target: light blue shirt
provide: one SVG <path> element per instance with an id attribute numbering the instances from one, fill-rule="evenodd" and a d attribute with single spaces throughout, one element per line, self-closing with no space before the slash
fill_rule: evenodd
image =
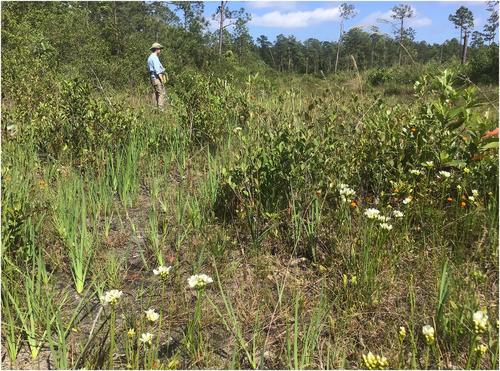
<path id="1" fill-rule="evenodd" d="M 160 61 L 156 53 L 151 53 L 147 60 L 148 68 L 151 78 L 158 78 L 158 75 L 164 72 L 165 70 Z"/>

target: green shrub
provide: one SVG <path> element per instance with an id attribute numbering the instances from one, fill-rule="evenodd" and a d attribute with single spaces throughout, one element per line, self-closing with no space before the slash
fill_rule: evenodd
<path id="1" fill-rule="evenodd" d="M 498 46 L 494 45 L 489 47 L 481 47 L 471 53 L 471 57 L 467 65 L 466 72 L 473 81 L 480 82 L 498 84 L 499 62 L 499 56 L 498 58 L 499 51 Z"/>
<path id="2" fill-rule="evenodd" d="M 49 94 L 44 101 L 40 103 L 32 110 L 24 110 L 21 106 L 5 113 L 5 126 L 14 125 L 19 130 L 15 140 L 32 142 L 38 153 L 45 157 L 54 158 L 64 157 L 81 162 L 93 160 L 99 150 L 112 154 L 125 143 L 136 130 L 138 121 L 138 114 L 129 109 L 125 109 L 119 104 L 93 97 L 90 85 L 79 80 L 62 80 L 58 90 Z"/>
<path id="3" fill-rule="evenodd" d="M 227 80 L 223 80 L 212 75 L 205 75 L 195 71 L 187 70 L 178 77 L 176 86 L 174 88 L 177 95 L 183 103 L 183 108 L 180 113 L 181 120 L 184 128 L 189 134 L 190 138 L 196 142 L 202 144 L 207 143 L 213 145 L 218 143 L 226 134 L 230 125 L 244 125 L 248 117 L 247 103 L 244 95 L 237 91 L 235 87 Z"/>

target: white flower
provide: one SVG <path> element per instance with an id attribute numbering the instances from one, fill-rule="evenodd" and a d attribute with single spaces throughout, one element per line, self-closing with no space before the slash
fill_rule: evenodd
<path id="1" fill-rule="evenodd" d="M 115 305 L 123 294 L 123 292 L 115 289 L 103 293 L 105 294 L 99 298 L 103 304 L 109 304 L 113 306 Z"/>
<path id="2" fill-rule="evenodd" d="M 149 333 L 143 333 L 141 336 L 140 341 L 146 346 L 150 346 L 152 344 L 153 334 Z"/>
<path id="3" fill-rule="evenodd" d="M 409 171 L 411 172 L 410 173 L 414 175 L 421 175 L 424 173 L 421 170 L 413 169 Z"/>
<path id="4" fill-rule="evenodd" d="M 427 161 L 422 165 L 426 167 L 432 168 L 434 165 L 433 161 Z"/>
<path id="5" fill-rule="evenodd" d="M 435 336 L 435 332 L 434 328 L 430 325 L 426 325 L 422 327 L 422 333 L 424 336 L 427 344 L 431 344 L 434 342 Z"/>
<path id="6" fill-rule="evenodd" d="M 212 278 L 205 274 L 201 274 L 197 275 L 192 275 L 188 280 L 188 284 L 190 288 L 200 288 L 205 286 L 213 282 Z"/>
<path id="7" fill-rule="evenodd" d="M 392 214 L 395 218 L 402 218 L 404 216 L 403 212 L 402 212 L 398 210 L 394 210 Z"/>
<path id="8" fill-rule="evenodd" d="M 149 322 L 154 322 L 158 320 L 159 319 L 159 315 L 154 309 L 150 309 L 146 311 L 145 310 L 146 317 Z"/>
<path id="9" fill-rule="evenodd" d="M 469 201 L 474 202 L 475 200 L 476 199 L 472 196 L 470 196 L 468 197 Z"/>
<path id="10" fill-rule="evenodd" d="M 412 198 L 410 197 L 405 198 L 402 202 L 404 202 L 402 203 L 406 205 L 409 204 L 412 200 Z"/>
<path id="11" fill-rule="evenodd" d="M 487 328 L 488 318 L 488 316 L 486 312 L 479 310 L 480 311 L 476 311 L 473 315 L 473 322 L 475 327 L 475 331 L 476 333 L 480 333 L 484 332 Z"/>
<path id="12" fill-rule="evenodd" d="M 470 173 L 471 170 L 469 168 L 465 167 L 463 170 L 463 172 L 467 174 Z"/>
<path id="13" fill-rule="evenodd" d="M 169 275 L 172 268 L 171 266 L 159 266 L 158 269 L 153 269 L 154 276 L 155 275 L 160 275 L 161 278 L 165 278 Z"/>
<path id="14" fill-rule="evenodd" d="M 378 219 L 378 217 L 380 213 L 380 211 L 374 208 L 368 208 L 364 213 L 365 216 L 370 219 Z"/>
<path id="15" fill-rule="evenodd" d="M 379 215 L 375 218 L 378 220 L 382 222 L 387 222 L 391 220 L 392 219 L 388 216 L 385 216 Z"/>
<path id="16" fill-rule="evenodd" d="M 440 175 L 445 178 L 449 178 L 451 177 L 451 173 L 447 171 L 439 171 L 439 175 Z"/>
<path id="17" fill-rule="evenodd" d="M 434 336 L 435 332 L 434 328 L 430 325 L 426 325 L 422 327 L 422 334 L 425 336 Z"/>
<path id="18" fill-rule="evenodd" d="M 393 229 L 393 226 L 387 223 L 381 223 L 380 226 L 381 228 L 386 230 L 389 231 Z"/>
<path id="19" fill-rule="evenodd" d="M 457 185 L 456 189 L 457 187 L 457 190 L 461 191 L 459 190 L 462 190 L 462 186 L 461 185 Z"/>
<path id="20" fill-rule="evenodd" d="M 475 197 L 478 197 L 479 195 L 479 193 L 477 189 L 473 189 L 472 191 L 472 195 Z"/>
<path id="21" fill-rule="evenodd" d="M 355 195 L 355 191 L 353 189 L 349 188 L 349 186 L 345 184 L 340 184 L 338 187 L 339 193 L 343 202 L 347 202 L 351 200 Z"/>

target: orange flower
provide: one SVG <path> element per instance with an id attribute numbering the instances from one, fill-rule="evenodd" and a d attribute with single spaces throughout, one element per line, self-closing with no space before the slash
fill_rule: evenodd
<path id="1" fill-rule="evenodd" d="M 465 208 L 466 206 L 466 204 L 463 200 L 460 204 L 461 209 L 462 208 Z"/>
<path id="2" fill-rule="evenodd" d="M 356 208 L 358 206 L 356 201 L 354 200 L 352 200 L 350 204 L 351 209 L 352 208 Z"/>
<path id="3" fill-rule="evenodd" d="M 399 188 L 395 188 L 394 191 L 394 193 L 399 193 Z"/>
<path id="4" fill-rule="evenodd" d="M 411 132 L 414 133 L 417 131 L 416 128 L 411 128 Z"/>
<path id="5" fill-rule="evenodd" d="M 467 200 L 466 199 L 465 195 L 461 195 L 461 199 L 463 200 Z"/>
<path id="6" fill-rule="evenodd" d="M 453 198 L 449 197 L 448 196 L 447 201 L 451 203 L 452 201 L 453 203 Z"/>

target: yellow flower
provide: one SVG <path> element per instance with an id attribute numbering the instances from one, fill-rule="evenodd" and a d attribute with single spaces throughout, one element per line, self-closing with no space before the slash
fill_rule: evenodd
<path id="1" fill-rule="evenodd" d="M 135 330 L 132 328 L 128 330 L 127 335 L 130 339 L 134 338 L 136 333 L 135 334 Z"/>
<path id="2" fill-rule="evenodd" d="M 488 349 L 486 345 L 482 344 L 480 344 L 476 346 L 475 351 L 481 356 L 485 354 Z"/>
<path id="3" fill-rule="evenodd" d="M 363 356 L 362 354 L 363 362 L 366 368 L 371 370 L 378 369 L 385 369 L 389 366 L 387 358 L 383 356 L 378 355 L 374 355 L 371 351 L 367 355 L 363 354 Z"/>
<path id="4" fill-rule="evenodd" d="M 399 338 L 401 342 L 405 339 L 407 334 L 406 331 L 405 327 L 403 326 L 402 325 L 399 329 Z"/>

